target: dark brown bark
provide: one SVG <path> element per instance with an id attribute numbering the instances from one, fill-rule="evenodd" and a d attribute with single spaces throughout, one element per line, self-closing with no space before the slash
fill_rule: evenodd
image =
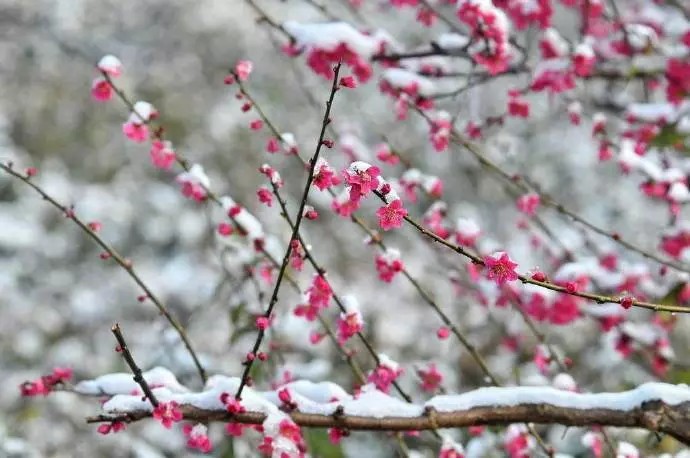
<path id="1" fill-rule="evenodd" d="M 627 411 L 604 409 L 591 409 L 585 410 L 560 407 L 548 404 L 535 404 L 511 406 L 479 407 L 464 411 L 440 412 L 429 410 L 423 415 L 418 417 L 389 417 L 379 418 L 342 415 L 322 415 L 294 412 L 289 415 L 299 426 L 325 428 L 336 427 L 351 430 L 390 431 L 427 430 L 441 428 L 467 427 L 477 425 L 502 425 L 514 423 L 557 424 L 568 426 L 590 426 L 594 425 L 643 428 L 651 431 L 668 434 L 685 444 L 690 446 L 690 402 L 673 406 L 667 405 L 660 401 L 650 401 L 635 409 Z M 200 421 L 217 421 L 261 424 L 266 416 L 261 413 L 249 412 L 234 416 L 225 411 L 210 411 L 187 405 L 181 407 L 185 419 Z M 145 411 L 136 411 L 118 415 L 101 415 L 88 418 L 89 423 L 118 420 L 131 422 L 150 417 L 152 413 Z"/>

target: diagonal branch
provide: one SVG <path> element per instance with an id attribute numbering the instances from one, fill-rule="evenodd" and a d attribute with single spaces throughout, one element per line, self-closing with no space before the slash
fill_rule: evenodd
<path id="1" fill-rule="evenodd" d="M 308 195 L 313 181 L 316 166 L 324 141 L 326 129 L 331 120 L 330 115 L 333 100 L 338 89 L 338 78 L 341 66 L 340 62 L 334 69 L 334 75 L 329 98 L 326 103 L 326 107 L 318 140 L 314 154 L 311 159 L 309 172 L 298 211 L 295 218 L 295 222 L 290 241 L 296 240 L 303 217 Z M 287 247 L 269 304 L 263 316 L 269 319 L 277 302 L 279 290 L 289 262 L 292 249 L 292 243 L 288 243 Z M 247 359 L 239 387 L 235 397 L 240 400 L 243 389 L 247 383 L 250 371 L 254 363 L 254 359 Z M 260 329 L 253 347 L 252 353 L 256 354 L 263 340 L 265 333 L 265 329 Z"/>
<path id="2" fill-rule="evenodd" d="M 104 240 L 100 236 L 75 214 L 74 210 L 60 203 L 52 197 L 38 185 L 31 180 L 31 176 L 22 174 L 13 169 L 11 164 L 0 164 L 0 169 L 28 185 L 46 201 L 59 210 L 101 247 L 134 281 L 143 291 L 146 298 L 150 300 L 175 330 L 192 358 L 201 379 L 205 384 L 207 377 L 206 372 L 187 335 L 186 331 L 180 322 L 174 317 L 163 303 L 151 290 L 141 278 L 128 259 L 124 258 L 119 252 Z"/>

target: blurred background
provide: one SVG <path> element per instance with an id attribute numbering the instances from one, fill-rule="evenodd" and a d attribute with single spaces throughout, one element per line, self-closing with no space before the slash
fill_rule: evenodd
<path id="1" fill-rule="evenodd" d="M 296 211 L 305 173 L 289 156 L 265 154 L 267 134 L 247 128 L 256 115 L 242 112 L 233 88 L 222 81 L 238 59 L 254 62 L 248 89 L 280 131 L 293 133 L 304 156 L 314 150 L 330 82 L 312 73 L 302 57 L 290 58 L 279 50 L 285 39 L 265 24 L 257 24 L 255 11 L 241 0 L 158 1 L 106 0 L 39 1 L 0 0 L 0 160 L 38 169 L 35 182 L 86 221 L 102 222 L 102 238 L 131 260 L 140 275 L 184 325 L 210 373 L 236 374 L 253 338 L 251 314 L 263 309 L 271 284 L 247 281 L 243 268 L 246 251 L 218 240 L 214 229 L 222 217 L 216 208 L 184 199 L 174 181 L 175 174 L 152 168 L 147 147 L 128 141 L 120 132 L 129 110 L 119 101 L 96 103 L 89 96 L 96 63 L 105 53 L 119 56 L 125 70 L 116 83 L 134 100 L 145 100 L 157 107 L 168 138 L 188 160 L 203 165 L 216 195 L 229 195 L 259 217 L 279 256 L 290 234 L 276 207 L 261 206 L 255 190 L 266 181 L 257 168 L 267 161 L 283 175 L 289 210 Z M 0 457 L 191 456 L 179 431 L 170 433 L 149 421 L 130 426 L 126 432 L 102 437 L 83 418 L 101 412 L 98 402 L 62 392 L 42 398 L 21 398 L 18 387 L 58 366 L 72 367 L 77 380 L 126 370 L 109 329 L 119 321 L 141 367 L 168 366 L 189 388 L 201 388 L 193 365 L 177 337 L 151 303 L 136 300 L 141 292 L 120 267 L 99 259 L 100 248 L 64 216 L 18 180 L 0 172 L 0 417 Z M 590 141 L 591 121 L 573 127 L 564 108 L 570 101 L 541 95 L 529 96 L 532 114 L 528 120 L 507 119 L 502 126 L 486 130 L 482 143 L 491 158 L 513 173 L 526 173 L 570 209 L 652 251 L 668 219 L 665 207 L 640 198 L 638 179 L 621 176 L 616 165 L 597 166 L 596 144 Z M 531 231 L 518 229 L 515 196 L 463 151 L 433 152 L 425 120 L 411 112 L 406 121 L 397 121 L 393 101 L 378 91 L 379 66 L 370 83 L 337 96 L 334 108 L 335 147 L 324 154 L 339 171 L 349 164 L 348 152 L 374 163 L 374 147 L 385 140 L 424 173 L 443 179 L 448 221 L 469 217 L 481 224 L 486 249 L 507 249 L 524 271 L 535 266 L 550 267 L 548 255 L 530 245 Z M 318 221 L 304 224 L 304 232 L 336 293 L 358 297 L 366 322 L 366 333 L 380 350 L 401 363 L 405 371 L 401 382 L 420 400 L 428 396 L 418 390 L 414 370 L 433 360 L 443 372 L 445 388 L 456 392 L 483 385 L 480 371 L 452 339 L 441 341 L 435 337 L 440 323 L 409 283 L 398 277 L 390 284 L 379 281 L 373 261 L 377 253 L 357 226 L 330 211 L 330 197 L 314 190 L 310 202 L 321 213 Z M 503 381 L 527 383 L 539 374 L 532 361 L 536 342 L 518 315 L 508 309 L 480 303 L 472 292 L 457 293 L 457 278 L 466 278 L 465 261 L 431 245 L 408 227 L 384 234 L 385 243 L 401 250 L 406 267 L 469 337 Z M 344 364 L 327 342 L 311 346 L 308 337 L 313 326 L 291 315 L 300 296 L 287 287 L 281 292 L 273 344 L 278 349 L 256 378 L 266 388 L 289 372 L 295 378 L 336 381 L 349 389 L 353 384 Z M 647 365 L 620 358 L 595 320 L 581 319 L 564 328 L 543 325 L 547 338 L 577 362 L 571 374 L 585 390 L 619 390 L 656 378 Z M 337 17 L 360 28 L 383 28 L 403 50 L 421 47 L 448 30 L 442 21 L 427 29 L 415 22 L 415 10 L 398 10 L 381 1 L 369 1 L 356 11 L 342 1 L 259 1 L 276 21 L 322 22 Z M 458 126 L 504 113 L 508 89 L 529 83 L 529 75 L 512 75 L 478 85 L 438 104 L 457 116 Z M 603 250 L 618 251 L 623 263 L 651 276 L 659 268 L 592 235 L 584 239 L 579 228 L 557 214 L 544 215 L 562 244 L 578 253 L 589 239 Z M 586 111 L 605 110 L 620 93 L 635 98 L 639 88 L 594 81 L 571 94 L 583 102 Z M 392 443 L 381 435 L 359 433 L 342 446 L 348 456 L 390 456 Z M 224 439 L 221 427 L 211 429 L 215 456 L 255 456 L 252 444 Z M 578 439 L 555 426 L 546 433 L 568 453 L 586 455 Z M 557 10 L 554 25 L 566 36 L 578 34 L 571 12 Z M 681 318 L 672 339 L 676 348 L 687 348 L 687 320 Z M 419 220 L 434 199 L 422 194 L 417 202 L 406 205 Z M 374 229 L 377 202 L 366 202 L 358 213 Z M 503 345 L 506 336 L 522 336 L 517 352 Z M 412 439 L 414 448 L 431 457 L 432 444 Z M 306 289 L 313 273 L 308 266 L 297 277 Z M 523 36 L 536 60 L 536 33 Z M 402 169 L 382 165 L 384 176 L 399 176 Z M 646 312 L 632 312 L 642 322 L 650 319 Z M 440 82 L 450 88 L 463 82 L 459 79 Z M 321 457 L 343 452 L 332 448 Z M 562 248 L 548 240 L 554 253 Z"/>

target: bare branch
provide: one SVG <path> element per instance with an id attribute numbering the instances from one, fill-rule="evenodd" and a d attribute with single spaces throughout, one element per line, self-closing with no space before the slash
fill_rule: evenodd
<path id="1" fill-rule="evenodd" d="M 154 407 L 157 407 L 159 403 L 149 386 L 143 375 L 141 370 L 136 363 L 127 345 L 118 322 L 110 328 L 119 345 L 118 351 L 121 352 L 123 357 L 130 368 L 134 375 L 133 380 L 140 385 L 146 397 Z"/>

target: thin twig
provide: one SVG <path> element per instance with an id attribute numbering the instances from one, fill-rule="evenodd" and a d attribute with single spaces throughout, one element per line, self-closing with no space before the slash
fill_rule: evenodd
<path id="1" fill-rule="evenodd" d="M 295 226 L 292 232 L 290 241 L 297 240 L 297 236 L 304 214 L 304 210 L 310 189 L 313 181 L 316 164 L 323 146 L 327 125 L 331 122 L 330 115 L 333 100 L 338 89 L 338 77 L 342 63 L 338 63 L 334 69 L 334 75 L 329 98 L 326 104 L 326 108 L 322 123 L 321 130 L 314 154 L 310 161 L 310 167 L 307 181 L 303 193 L 298 212 L 295 218 Z M 290 255 L 292 251 L 292 243 L 288 244 L 268 307 L 263 316 L 270 320 L 274 308 L 278 300 L 278 295 L 282 281 L 289 263 Z M 254 363 L 254 359 L 249 359 L 245 361 L 245 366 L 241 380 L 235 397 L 240 400 L 242 392 L 247 383 L 250 371 Z M 253 346 L 252 353 L 256 354 L 263 340 L 265 333 L 265 329 L 259 329 L 256 340 Z"/>
<path id="2" fill-rule="evenodd" d="M 115 337 L 119 345 L 118 350 L 122 355 L 125 361 L 133 373 L 133 378 L 135 382 L 139 384 L 142 389 L 145 396 L 151 403 L 155 407 L 157 407 L 159 403 L 144 377 L 141 370 L 136 363 L 127 345 L 118 322 L 112 326 L 111 330 Z"/>
<path id="3" fill-rule="evenodd" d="M 28 185 L 46 201 L 59 210 L 102 248 L 132 279 L 143 291 L 146 298 L 151 301 L 175 330 L 179 336 L 193 360 L 202 382 L 206 382 L 207 374 L 188 337 L 186 331 L 182 325 L 171 313 L 163 303 L 146 284 L 136 271 L 131 262 L 125 258 L 114 248 L 105 241 L 83 221 L 77 216 L 74 210 L 58 202 L 39 186 L 31 180 L 30 176 L 21 174 L 8 165 L 0 163 L 0 169 Z"/>

